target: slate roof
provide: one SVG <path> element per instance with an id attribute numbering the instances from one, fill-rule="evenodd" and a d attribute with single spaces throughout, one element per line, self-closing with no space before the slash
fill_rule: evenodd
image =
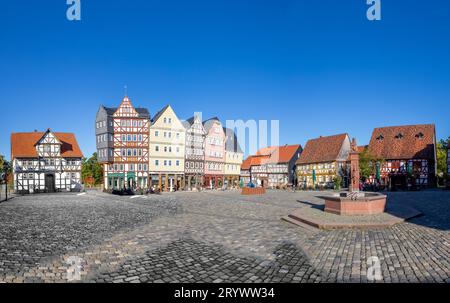
<path id="1" fill-rule="evenodd" d="M 212 127 L 215 121 L 216 122 L 221 123 L 218 117 L 215 117 L 211 118 L 207 120 L 203 121 L 203 125 L 205 129 L 205 130 L 208 134 L 209 132 Z"/>
<path id="2" fill-rule="evenodd" d="M 223 127 L 226 137 L 225 148 L 226 151 L 231 152 L 241 153 L 243 152 L 239 144 L 237 136 L 233 130 L 225 127 Z"/>
<path id="3" fill-rule="evenodd" d="M 156 113 L 152 120 L 151 119 L 152 124 L 156 122 L 161 116 L 170 106 L 171 105 L 166 105 L 166 106 L 162 108 L 159 112 Z"/>
<path id="4" fill-rule="evenodd" d="M 186 130 L 190 129 L 192 125 L 193 125 L 195 120 L 195 116 L 192 117 L 186 120 L 182 121 L 182 123 Z"/>
<path id="5" fill-rule="evenodd" d="M 150 114 L 148 110 L 149 109 L 143 108 L 137 107 L 139 108 L 135 108 L 136 112 L 138 113 L 140 118 L 145 118 L 150 119 Z M 105 110 L 106 111 L 108 116 L 113 116 L 116 111 L 117 111 L 117 107 L 114 108 L 106 107 L 102 105 L 102 106 Z"/>
<path id="6" fill-rule="evenodd" d="M 435 137 L 436 137 L 435 126 L 434 124 L 424 124 L 422 125 L 416 125 L 398 126 L 375 128 L 373 132 L 369 146 L 369 152 L 374 156 L 388 160 L 425 159 L 435 160 L 436 156 Z"/>

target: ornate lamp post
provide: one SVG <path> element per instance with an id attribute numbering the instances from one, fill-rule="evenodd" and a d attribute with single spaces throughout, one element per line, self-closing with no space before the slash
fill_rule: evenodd
<path id="1" fill-rule="evenodd" d="M 5 192 L 6 202 L 8 199 L 8 175 L 10 167 L 9 163 L 5 161 L 5 163 L 3 165 L 3 171 L 1 175 L 1 180 L 3 180 L 5 184 Z"/>

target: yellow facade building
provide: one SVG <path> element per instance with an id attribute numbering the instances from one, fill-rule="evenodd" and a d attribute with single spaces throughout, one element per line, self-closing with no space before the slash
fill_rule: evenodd
<path id="1" fill-rule="evenodd" d="M 163 191 L 171 191 L 183 189 L 185 182 L 184 178 L 185 168 L 185 142 L 186 130 L 170 105 L 168 105 L 159 112 L 153 117 L 150 129 L 150 139 L 149 166 L 152 189 L 159 189 Z"/>
<path id="2" fill-rule="evenodd" d="M 296 163 L 296 167 L 298 184 L 299 188 L 314 188 L 316 187 L 331 188 L 335 187 L 335 181 L 337 177 L 340 177 L 344 186 L 348 183 L 348 159 L 351 148 L 351 143 L 348 134 L 337 135 L 317 138 L 308 141 L 302 153 Z"/>

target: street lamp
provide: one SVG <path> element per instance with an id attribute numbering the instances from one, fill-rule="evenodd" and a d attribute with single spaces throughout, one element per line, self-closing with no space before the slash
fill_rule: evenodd
<path id="1" fill-rule="evenodd" d="M 1 180 L 3 180 L 5 184 L 5 190 L 6 202 L 8 199 L 8 174 L 10 167 L 9 163 L 5 161 L 5 163 L 3 165 L 3 171 L 1 175 Z"/>

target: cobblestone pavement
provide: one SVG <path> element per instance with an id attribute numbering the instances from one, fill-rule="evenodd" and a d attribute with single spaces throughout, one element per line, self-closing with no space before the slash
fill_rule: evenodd
<path id="1" fill-rule="evenodd" d="M 320 231 L 307 227 L 300 227 L 281 221 L 281 217 L 300 207 L 313 207 L 322 203 L 317 192 L 289 192 L 273 191 L 262 197 L 242 196 L 235 192 L 178 193 L 145 197 L 118 197 L 90 191 L 85 195 L 50 195 L 19 197 L 0 205 L 0 282 L 67 282 L 68 259 L 74 256 L 80 258 L 81 282 L 329 282 L 368 282 L 367 273 L 369 257 L 377 257 L 380 261 L 382 282 L 450 282 L 450 192 L 434 191 L 389 193 L 388 203 L 402 203 L 422 211 L 424 216 L 385 229 Z"/>

